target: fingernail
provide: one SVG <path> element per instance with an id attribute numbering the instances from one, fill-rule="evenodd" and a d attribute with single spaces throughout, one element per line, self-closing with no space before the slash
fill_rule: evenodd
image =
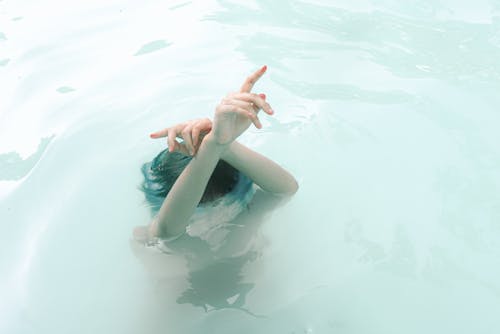
<path id="1" fill-rule="evenodd" d="M 267 69 L 267 65 L 264 65 L 261 70 L 263 72 L 265 72 Z"/>
<path id="2" fill-rule="evenodd" d="M 259 94 L 259 95 L 262 99 L 266 99 L 266 95 L 262 93 Z"/>

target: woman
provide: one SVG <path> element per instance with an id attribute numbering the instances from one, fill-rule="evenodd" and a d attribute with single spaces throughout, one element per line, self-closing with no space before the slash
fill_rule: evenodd
<path id="1" fill-rule="evenodd" d="M 276 195 L 292 195 L 297 191 L 298 185 L 294 177 L 276 163 L 239 143 L 235 140 L 253 123 L 258 128 L 262 127 L 257 113 L 262 110 L 269 115 L 275 113 L 265 99 L 265 94 L 251 94 L 252 87 L 268 68 L 264 66 L 246 79 L 239 92 L 227 95 L 216 108 L 213 121 L 206 119 L 192 120 L 150 134 L 153 139 L 168 137 L 168 150 L 163 151 L 150 163 L 143 165 L 144 182 L 142 187 L 154 209 L 159 209 L 158 213 L 149 226 L 135 228 L 133 237 L 139 242 L 149 242 L 156 239 L 173 240 L 184 234 L 194 214 L 205 211 L 210 207 L 222 208 L 229 205 L 219 205 L 226 198 L 230 198 L 225 204 L 233 204 L 237 202 L 246 204 L 252 199 L 251 183 L 253 182 L 263 190 Z M 166 196 L 160 205 L 156 199 Z M 234 212 L 224 217 L 235 218 Z M 178 137 L 183 142 L 177 142 Z"/>

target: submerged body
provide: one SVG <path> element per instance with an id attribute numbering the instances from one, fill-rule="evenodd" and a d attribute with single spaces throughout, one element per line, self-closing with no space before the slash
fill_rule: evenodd
<path id="1" fill-rule="evenodd" d="M 241 210 L 237 216 L 229 221 L 221 218 L 221 207 L 215 208 L 218 214 L 211 208 L 199 208 L 199 215 L 195 214 L 191 219 L 186 232 L 173 240 L 165 240 L 158 238 L 145 247 L 132 240 L 131 246 L 134 253 L 157 283 L 155 287 L 157 294 L 164 294 L 166 298 L 172 298 L 172 286 L 176 287 L 176 302 L 180 304 L 189 304 L 200 307 L 207 311 L 214 309 L 236 309 L 253 314 L 245 305 L 246 297 L 254 287 L 252 281 L 245 277 L 244 273 L 260 265 L 258 261 L 269 243 L 266 237 L 260 233 L 260 228 L 279 205 L 285 203 L 286 197 L 273 195 L 253 185 L 250 191 L 253 195 L 248 205 Z"/>

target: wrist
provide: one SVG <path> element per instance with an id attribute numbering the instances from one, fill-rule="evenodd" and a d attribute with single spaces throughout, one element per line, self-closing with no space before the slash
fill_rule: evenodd
<path id="1" fill-rule="evenodd" d="M 209 147 L 215 150 L 221 158 L 225 155 L 225 153 L 228 149 L 231 143 L 225 144 L 220 144 L 213 135 L 212 133 L 208 133 L 203 139 L 200 148 L 204 146 Z"/>
<path id="2" fill-rule="evenodd" d="M 221 152 L 220 159 L 222 159 L 226 161 L 227 162 L 232 159 L 232 156 L 234 156 L 234 149 L 240 144 L 236 141 L 234 141 L 225 145 L 226 146 L 224 150 Z"/>

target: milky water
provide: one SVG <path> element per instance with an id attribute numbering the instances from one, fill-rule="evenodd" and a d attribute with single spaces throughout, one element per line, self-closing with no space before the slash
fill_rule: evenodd
<path id="1" fill-rule="evenodd" d="M 500 132 L 498 108 L 500 101 L 500 1 L 431 0 L 413 1 L 225 1 L 26 1 L 2 0 L 0 10 L 0 333 L 475 333 L 492 333 L 500 331 Z M 218 243 L 185 250 L 196 257 L 164 255 L 129 243 L 132 227 L 149 222 L 149 212 L 137 187 L 141 181 L 140 166 L 166 145 L 148 138 L 149 132 L 186 119 L 211 116 L 215 105 L 225 93 L 238 89 L 243 77 L 265 63 L 270 69 L 255 89 L 266 93 L 277 114 L 262 117 L 264 129 L 245 132 L 240 141 L 283 164 L 299 180 L 300 190 L 288 203 L 260 211 L 244 225 L 228 228 Z"/>

